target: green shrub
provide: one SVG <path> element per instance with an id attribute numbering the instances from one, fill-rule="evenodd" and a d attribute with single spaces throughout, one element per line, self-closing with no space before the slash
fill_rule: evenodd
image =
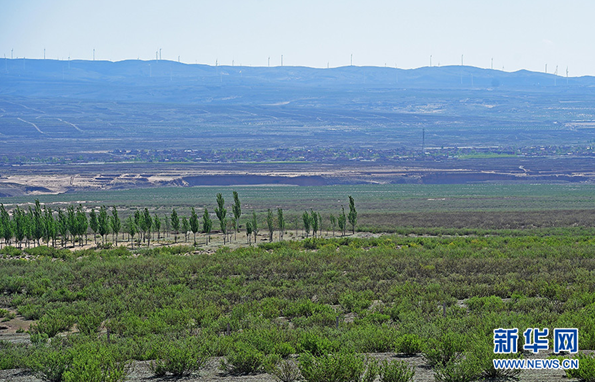
<path id="1" fill-rule="evenodd" d="M 359 381 L 364 382 L 374 382 L 380 371 L 380 367 L 379 363 L 376 359 L 372 358 L 368 358 L 366 361 L 366 370 L 364 374 Z"/>
<path id="2" fill-rule="evenodd" d="M 101 345 L 92 343 L 85 343 L 71 350 L 72 356 L 72 365 L 64 372 L 63 379 L 66 382 L 77 382 L 81 381 L 90 382 L 120 382 L 125 380 L 129 369 L 129 362 L 118 362 L 113 352 Z"/>
<path id="3" fill-rule="evenodd" d="M 522 357 L 522 353 L 510 354 L 493 354 L 493 344 L 489 342 L 481 342 L 481 340 L 471 340 L 475 344 L 467 354 L 467 357 L 470 358 L 470 362 L 474 363 L 478 373 L 482 379 L 492 381 L 518 380 L 521 370 L 519 369 L 495 369 L 493 362 L 494 359 L 505 359 L 518 358 Z"/>
<path id="4" fill-rule="evenodd" d="M 348 312 L 353 312 L 358 313 L 365 309 L 367 309 L 371 304 L 373 296 L 373 292 L 369 291 L 362 292 L 356 292 L 350 291 L 342 294 L 339 298 L 339 302 L 342 307 Z"/>
<path id="5" fill-rule="evenodd" d="M 281 382 L 293 382 L 299 380 L 300 376 L 300 372 L 299 369 L 293 360 L 283 360 L 268 369 L 267 371 L 274 376 Z"/>
<path id="6" fill-rule="evenodd" d="M 80 333 L 89 336 L 96 334 L 98 331 L 103 319 L 102 315 L 98 314 L 88 313 L 79 317 L 77 327 Z"/>
<path id="7" fill-rule="evenodd" d="M 30 352 L 28 347 L 23 344 L 15 344 L 5 341 L 0 340 L 0 370 L 16 369 L 19 368 L 26 367 L 25 361 L 28 356 Z"/>
<path id="8" fill-rule="evenodd" d="M 488 297 L 473 297 L 469 299 L 465 302 L 470 311 L 475 312 L 499 312 L 505 309 L 505 305 L 501 298 L 496 296 L 490 296 Z"/>
<path id="9" fill-rule="evenodd" d="M 422 344 L 421 340 L 417 335 L 413 334 L 404 334 L 396 339 L 395 344 L 395 353 L 401 353 L 407 355 L 412 355 L 421 352 L 422 348 Z"/>
<path id="10" fill-rule="evenodd" d="M 365 370 L 364 360 L 363 356 L 354 353 L 342 352 L 343 353 L 328 354 L 316 357 L 308 353 L 301 354 L 299 358 L 299 368 L 303 378 L 308 382 L 359 382 Z"/>
<path id="11" fill-rule="evenodd" d="M 304 352 L 308 352 L 316 356 L 317 356 L 333 352 L 335 350 L 332 342 L 328 338 L 320 336 L 314 333 L 310 332 L 306 332 L 300 337 L 298 344 L 298 350 L 300 353 Z"/>
<path id="12" fill-rule="evenodd" d="M 391 361 L 385 360 L 381 363 L 379 372 L 380 378 L 380 382 L 408 382 L 412 381 L 415 374 L 415 369 L 403 361 Z"/>
<path id="13" fill-rule="evenodd" d="M 460 334 L 452 332 L 445 332 L 438 340 L 434 339 L 430 339 L 425 343 L 423 351 L 423 356 L 430 366 L 444 365 L 449 364 L 450 361 L 458 357 L 465 349 L 466 340 L 464 336 Z"/>
<path id="14" fill-rule="evenodd" d="M 60 250 L 52 247 L 44 246 L 40 246 L 38 247 L 34 247 L 26 249 L 25 250 L 26 253 L 33 256 L 48 256 L 46 257 L 65 259 L 72 257 L 71 251 L 64 249 Z"/>
<path id="15" fill-rule="evenodd" d="M 296 352 L 292 345 L 291 344 L 286 342 L 280 342 L 275 345 L 275 347 L 274 352 L 282 357 L 282 358 L 286 358 L 292 354 Z"/>
<path id="16" fill-rule="evenodd" d="M 481 374 L 481 370 L 472 358 L 456 357 L 449 360 L 449 361 L 443 364 L 436 365 L 434 370 L 435 374 L 434 377 L 436 382 L 471 382 L 477 380 Z"/>
<path id="17" fill-rule="evenodd" d="M 21 256 L 22 254 L 22 250 L 12 246 L 5 246 L 4 248 L 0 249 L 0 254 L 5 255 L 6 255 L 9 257 L 14 257 Z"/>
<path id="18" fill-rule="evenodd" d="M 53 346 L 52 345 L 48 346 L 41 345 L 36 348 L 31 355 L 25 362 L 27 368 L 28 368 L 39 378 L 45 381 L 54 382 L 61 382 L 63 379 L 63 375 L 72 363 L 72 353 L 63 347 Z"/>
<path id="19" fill-rule="evenodd" d="M 35 345 L 37 345 L 46 344 L 49 338 L 47 334 L 45 333 L 31 333 L 30 336 L 30 342 Z"/>
<path id="20" fill-rule="evenodd" d="M 150 370 L 157 376 L 163 376 L 169 373 L 175 376 L 180 376 L 187 375 L 193 372 L 198 371 L 204 367 L 209 358 L 208 354 L 205 349 L 203 344 L 197 339 L 192 336 L 183 341 L 169 342 L 163 343 L 158 351 L 158 358 L 150 363 Z"/>
<path id="21" fill-rule="evenodd" d="M 32 333 L 48 334 L 47 335 L 50 339 L 61 332 L 69 330 L 73 325 L 75 320 L 73 316 L 64 314 L 60 312 L 48 312 L 39 320 L 37 324 L 31 325 L 31 329 Z"/>
<path id="22" fill-rule="evenodd" d="M 259 372 L 263 369 L 265 361 L 265 357 L 264 353 L 260 351 L 253 346 L 239 341 L 233 348 L 226 357 L 227 359 L 222 361 L 220 368 L 232 374 L 239 374 L 239 375 Z"/>
<path id="23" fill-rule="evenodd" d="M 579 368 L 577 369 L 566 370 L 566 374 L 568 378 L 575 378 L 582 382 L 595 382 L 595 353 L 588 354 L 579 353 L 572 358 L 579 360 Z"/>

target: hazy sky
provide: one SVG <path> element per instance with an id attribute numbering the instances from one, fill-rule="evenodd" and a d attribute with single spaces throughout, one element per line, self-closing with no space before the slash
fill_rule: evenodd
<path id="1" fill-rule="evenodd" d="M 9 57 L 14 48 L 14 57 L 43 58 L 44 47 L 48 58 L 91 59 L 95 47 L 97 60 L 155 59 L 155 52 L 160 49 L 163 59 L 194 63 L 232 65 L 266 66 L 268 57 L 272 66 L 279 65 L 281 54 L 285 65 L 294 65 L 318 67 L 349 65 L 353 53 L 353 65 L 393 66 L 412 68 L 430 65 L 430 54 L 434 65 L 459 65 L 464 54 L 464 64 L 489 68 L 493 57 L 494 68 L 510 71 L 521 69 L 544 71 L 546 63 L 551 74 L 558 65 L 558 73 L 564 76 L 567 66 L 571 76 L 595 75 L 595 23 L 592 19 L 595 14 L 595 0 L 548 1 L 506 0 L 417 0 L 413 1 L 381 0 L 354 1 L 346 0 L 177 0 L 163 1 L 93 0 L 0 0 L 0 54 Z"/>

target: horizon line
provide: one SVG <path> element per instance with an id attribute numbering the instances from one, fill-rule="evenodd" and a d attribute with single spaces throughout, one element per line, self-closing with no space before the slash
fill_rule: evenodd
<path id="1" fill-rule="evenodd" d="M 430 65 L 410 68 L 400 68 L 396 66 L 352 65 L 348 65 L 329 67 L 317 67 L 301 65 L 285 65 L 267 66 L 263 65 L 259 66 L 245 65 L 214 65 L 202 63 L 190 63 L 173 60 L 163 59 L 151 59 L 147 60 L 138 58 L 132 58 L 120 60 L 100 59 L 102 60 L 85 59 L 33 58 L 19 57 L 11 58 L 4 56 L 5 61 L 27 60 L 34 61 L 83 62 L 122 63 L 120 62 L 134 61 L 150 63 L 157 63 L 161 61 L 177 64 L 191 66 L 204 66 L 214 68 L 220 67 L 231 68 L 301 68 L 320 70 L 326 70 L 350 68 L 358 68 L 390 69 L 395 70 L 414 70 L 434 68 L 447 68 L 458 67 L 513 74 L 524 71 L 537 74 L 548 75 L 563 78 L 572 78 L 595 77 L 595 74 L 591 75 L 589 74 L 578 76 L 566 76 L 553 73 L 546 73 L 539 71 L 534 71 L 524 68 L 513 71 L 507 71 L 503 69 L 491 68 L 486 68 L 470 65 Z"/>

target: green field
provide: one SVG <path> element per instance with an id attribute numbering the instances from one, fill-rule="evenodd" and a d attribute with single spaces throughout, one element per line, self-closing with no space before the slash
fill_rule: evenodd
<path id="1" fill-rule="evenodd" d="M 318 187 L 269 186 L 167 188 L 154 188 L 114 191 L 83 192 L 74 194 L 48 195 L 1 199 L 6 206 L 18 203 L 32 203 L 36 197 L 43 203 L 52 203 L 54 208 L 67 203 L 81 203 L 90 208 L 102 205 L 115 206 L 126 215 L 133 210 L 146 207 L 162 216 L 168 215 L 174 207 L 182 214 L 188 216 L 192 206 L 201 211 L 205 206 L 212 212 L 215 205 L 215 195 L 221 192 L 230 206 L 233 189 L 239 192 L 245 217 L 254 209 L 262 220 L 267 209 L 283 208 L 286 212 L 290 228 L 294 228 L 295 220 L 303 211 L 312 209 L 323 214 L 323 227 L 328 228 L 328 216 L 332 213 L 336 216 L 343 205 L 347 208 L 349 194 L 354 197 L 359 215 L 358 225 L 362 231 L 402 232 L 402 229 L 452 228 L 483 229 L 519 229 L 567 227 L 595 227 L 595 185 L 534 185 L 472 184 L 468 185 L 342 185 Z"/>
<path id="2" fill-rule="evenodd" d="M 478 184 L 460 185 L 342 185 L 311 187 L 272 186 L 202 187 L 180 188 L 151 188 L 116 191 L 81 192 L 74 194 L 46 195 L 0 199 L 4 204 L 32 202 L 36 197 L 43 203 L 68 202 L 82 202 L 92 205 L 101 204 L 123 206 L 168 208 L 180 206 L 193 206 L 200 207 L 213 205 L 216 193 L 220 192 L 227 196 L 231 196 L 232 189 L 238 191 L 244 203 L 250 208 L 286 207 L 289 211 L 293 209 L 312 208 L 323 211 L 330 211 L 346 204 L 347 195 L 353 195 L 362 211 L 387 212 L 461 211 L 562 210 L 595 209 L 595 185 L 546 185 L 542 184 L 528 185 Z"/>

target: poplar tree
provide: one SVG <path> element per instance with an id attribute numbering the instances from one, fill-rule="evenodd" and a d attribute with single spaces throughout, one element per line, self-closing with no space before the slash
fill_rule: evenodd
<path id="1" fill-rule="evenodd" d="M 0 204 L 0 220 L 2 223 L 2 238 L 4 239 L 5 245 L 9 245 L 13 235 L 13 229 L 12 224 L 9 213 L 5 208 L 3 204 Z"/>
<path id="2" fill-rule="evenodd" d="M 302 218 L 304 226 L 304 230 L 308 239 L 309 235 L 311 224 L 311 218 L 307 211 L 304 211 Z"/>
<path id="3" fill-rule="evenodd" d="M 144 213 L 139 210 L 136 210 L 134 215 L 135 219 L 135 222 L 138 229 L 141 234 L 141 238 L 140 240 L 144 243 L 146 239 L 146 233 L 147 229 L 146 225 L 146 221 L 144 217 Z"/>
<path id="4" fill-rule="evenodd" d="M 267 214 L 266 222 L 269 233 L 269 242 L 272 242 L 273 240 L 273 235 L 275 226 L 274 225 L 274 218 L 271 209 L 268 209 Z"/>
<path id="5" fill-rule="evenodd" d="M 98 220 L 98 230 L 102 240 L 102 244 L 106 244 L 104 239 L 105 235 L 109 232 L 109 224 L 107 210 L 105 206 L 101 206 L 99 211 Z"/>
<path id="6" fill-rule="evenodd" d="M 134 249 L 134 237 L 137 231 L 137 227 L 134 219 L 132 215 L 129 215 L 126 221 L 126 228 L 129 235 L 131 239 L 132 245 L 132 249 Z"/>
<path id="7" fill-rule="evenodd" d="M 335 227 L 337 223 L 337 220 L 335 216 L 331 213 L 329 218 L 333 234 L 333 238 L 335 235 Z"/>
<path id="8" fill-rule="evenodd" d="M 29 248 L 31 244 L 31 242 L 35 243 L 34 240 L 34 222 L 33 211 L 30 205 L 28 209 L 29 213 L 25 212 L 24 217 L 25 225 L 24 223 L 27 247 L 28 248 Z"/>
<path id="9" fill-rule="evenodd" d="M 257 216 L 255 211 L 253 211 L 252 220 L 252 231 L 254 235 L 254 242 L 256 245 L 257 241 L 257 235 L 259 231 L 258 229 L 258 225 Z"/>
<path id="10" fill-rule="evenodd" d="M 58 213 L 57 228 L 59 233 L 61 237 L 61 242 L 63 248 L 65 245 L 65 240 L 67 240 L 68 226 L 68 219 L 66 214 L 65 214 L 59 207 L 57 211 Z"/>
<path id="11" fill-rule="evenodd" d="M 30 208 L 30 215 L 32 219 L 31 231 L 33 239 L 37 241 L 37 245 L 40 246 L 40 241 L 43 236 L 44 230 L 43 214 L 42 209 L 40 203 L 37 198 L 35 201 L 35 206 L 32 212 Z"/>
<path id="12" fill-rule="evenodd" d="M 188 219 L 184 216 L 182 219 L 182 230 L 184 233 L 184 237 L 186 243 L 187 241 L 187 235 L 189 230 L 190 232 L 190 227 Z"/>
<path id="13" fill-rule="evenodd" d="M 175 243 L 177 243 L 177 236 L 180 226 L 180 221 L 177 213 L 175 209 L 173 209 L 171 215 L 170 219 L 172 228 L 174 230 L 175 236 Z"/>
<path id="14" fill-rule="evenodd" d="M 153 220 L 147 208 L 145 208 L 143 213 L 142 220 L 144 221 L 144 225 L 148 234 L 147 244 L 148 248 L 150 245 L 151 235 L 151 231 L 153 223 Z"/>
<path id="15" fill-rule="evenodd" d="M 156 232 L 158 233 L 158 237 L 157 239 L 159 242 L 160 238 L 160 235 L 161 221 L 157 214 L 155 213 L 153 221 L 153 223 L 155 227 Z"/>
<path id="16" fill-rule="evenodd" d="M 115 206 L 113 206 L 112 209 L 111 224 L 112 232 L 114 233 L 115 237 L 115 244 L 117 247 L 118 243 L 118 235 L 121 229 L 121 223 L 117 210 Z"/>
<path id="17" fill-rule="evenodd" d="M 196 240 L 196 234 L 199 230 L 199 220 L 194 208 L 195 207 L 192 207 L 190 221 L 190 228 L 193 233 L 194 237 L 194 246 L 196 246 L 197 245 Z"/>
<path id="18" fill-rule="evenodd" d="M 339 228 L 341 231 L 343 236 L 345 235 L 346 227 L 346 218 L 344 208 L 342 205 L 342 212 L 340 216 L 339 214 L 338 220 L 338 224 Z"/>
<path id="19" fill-rule="evenodd" d="M 167 214 L 164 218 L 164 238 L 167 238 L 167 233 L 171 232 L 171 222 L 170 218 L 167 217 Z"/>
<path id="20" fill-rule="evenodd" d="M 19 248 L 23 247 L 22 246 L 22 242 L 26 235 L 26 217 L 24 216 L 24 212 L 18 205 L 13 212 L 14 229 L 15 239 L 19 244 Z"/>
<path id="21" fill-rule="evenodd" d="M 206 245 L 208 245 L 210 239 L 210 235 L 212 228 L 212 224 L 213 224 L 207 209 L 205 206 L 202 219 L 203 221 L 203 231 L 206 235 Z"/>
<path id="22" fill-rule="evenodd" d="M 283 210 L 281 208 L 277 208 L 277 219 L 278 225 L 280 232 L 280 240 L 282 241 L 284 237 L 285 226 L 285 222 L 283 214 Z"/>
<path id="23" fill-rule="evenodd" d="M 226 227 L 227 223 L 226 216 L 227 211 L 224 206 L 224 199 L 221 193 L 218 193 L 216 197 L 217 197 L 217 205 L 219 205 L 215 208 L 215 212 L 220 224 L 221 231 L 223 235 L 223 240 L 225 245 L 226 239 L 225 241 L 226 233 Z"/>
<path id="24" fill-rule="evenodd" d="M 82 246 L 83 245 L 82 240 L 82 235 L 85 235 L 85 245 L 86 243 L 88 226 L 88 222 L 87 217 L 81 204 L 77 207 L 76 216 L 76 229 L 78 236 L 79 234 L 80 242 L 80 246 Z"/>
<path id="25" fill-rule="evenodd" d="M 75 246 L 75 236 L 77 231 L 76 228 L 76 213 L 75 209 L 73 205 L 69 205 L 67 208 L 67 223 L 68 231 L 70 234 L 73 247 Z"/>
<path id="26" fill-rule="evenodd" d="M 51 239 L 52 243 L 53 248 L 56 246 L 57 230 L 56 222 L 53 216 L 53 212 L 51 208 L 45 205 L 44 210 L 44 239 L 48 244 Z"/>
<path id="27" fill-rule="evenodd" d="M 251 245 L 252 226 L 252 222 L 250 221 L 249 220 L 246 224 L 246 229 L 247 243 Z"/>
<path id="28" fill-rule="evenodd" d="M 311 209 L 311 213 L 310 218 L 312 227 L 313 235 L 314 239 L 316 236 L 317 231 L 318 233 L 319 227 L 319 223 L 318 214 Z"/>
<path id="29" fill-rule="evenodd" d="M 89 214 L 89 224 L 91 229 L 93 233 L 94 239 L 95 245 L 96 243 L 96 235 L 98 231 L 98 224 L 97 215 L 94 208 L 93 207 Z"/>
<path id="30" fill-rule="evenodd" d="M 351 224 L 352 230 L 352 234 L 356 233 L 355 232 L 355 228 L 357 221 L 357 212 L 355 208 L 355 205 L 354 200 L 352 196 L 349 196 L 349 206 L 350 210 L 348 216 L 349 223 Z"/>
<path id="31" fill-rule="evenodd" d="M 242 214 L 241 205 L 237 191 L 233 191 L 233 196 L 234 202 L 232 206 L 232 210 L 234 217 L 233 221 L 234 227 L 234 231 L 236 239 L 237 239 L 238 225 L 239 220 Z"/>

